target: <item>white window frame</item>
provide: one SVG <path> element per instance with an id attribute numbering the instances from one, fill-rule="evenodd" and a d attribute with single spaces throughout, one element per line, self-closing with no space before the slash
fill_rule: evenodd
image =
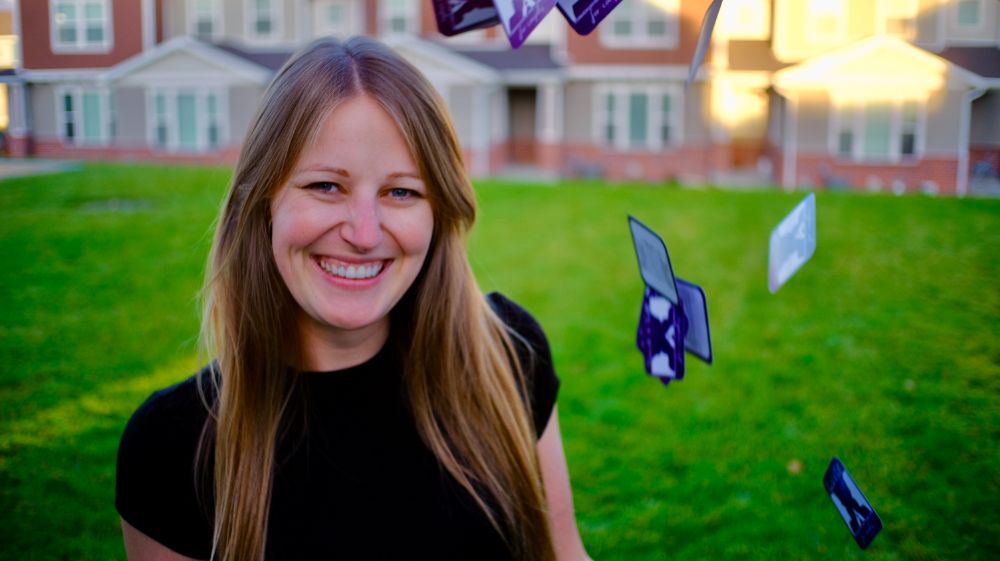
<path id="1" fill-rule="evenodd" d="M 890 8 L 890 3 L 904 3 L 908 5 L 903 9 L 908 15 L 912 23 L 912 30 L 911 34 L 904 36 L 894 35 L 908 41 L 913 41 L 917 39 L 918 29 L 918 20 L 920 13 L 920 4 L 919 0 L 878 0 L 877 7 L 877 16 L 876 18 L 878 31 L 883 34 L 890 34 L 888 22 L 892 19 L 902 19 L 900 13 L 894 13 Z"/>
<path id="2" fill-rule="evenodd" d="M 614 33 L 614 23 L 616 17 L 621 18 L 627 12 L 620 5 L 608 15 L 606 19 L 598 28 L 598 34 L 600 42 L 607 47 L 619 49 L 675 49 L 679 46 L 680 24 L 680 0 L 623 0 L 623 4 L 627 1 L 633 29 L 629 36 L 621 36 Z M 647 34 L 650 15 L 653 10 L 661 11 L 666 17 L 666 34 L 662 37 L 654 37 Z"/>
<path id="3" fill-rule="evenodd" d="M 412 0 L 401 0 L 398 4 L 391 0 L 378 0 L 378 34 L 385 36 L 411 34 L 415 34 L 419 33 L 420 27 L 420 2 Z M 401 15 L 406 23 L 406 29 L 402 31 L 396 31 L 391 28 L 390 22 L 393 18 Z"/>
<path id="4" fill-rule="evenodd" d="M 257 42 L 270 43 L 280 42 L 282 37 L 284 23 L 283 18 L 284 3 L 280 0 L 269 0 L 270 4 L 271 30 L 269 34 L 260 34 L 257 30 L 256 24 L 258 19 L 257 0 L 245 0 L 245 28 L 247 39 Z"/>
<path id="5" fill-rule="evenodd" d="M 830 154 L 840 160 L 860 163 L 881 164 L 889 163 L 912 162 L 922 159 L 926 149 L 927 108 L 925 103 L 915 101 L 895 100 L 889 103 L 890 107 L 889 154 L 885 159 L 867 157 L 864 150 L 864 133 L 869 106 L 876 103 L 850 105 L 849 108 L 831 107 L 828 135 L 828 146 Z M 913 155 L 902 155 L 903 109 L 908 102 L 916 105 L 916 125 Z M 839 152 L 839 137 L 842 123 L 852 134 L 852 152 L 848 157 Z M 848 123 L 843 114 L 848 110 L 855 113 Z"/>
<path id="6" fill-rule="evenodd" d="M 107 53 L 111 51 L 114 45 L 113 28 L 112 0 L 49 0 L 50 42 L 53 53 Z M 85 4 L 101 4 L 103 9 L 102 24 L 105 38 L 99 43 L 88 43 L 86 39 L 86 21 L 84 10 Z M 63 5 L 73 5 L 76 15 L 75 27 L 76 33 L 76 41 L 72 43 L 67 43 L 60 40 L 57 18 L 57 8 Z"/>
<path id="7" fill-rule="evenodd" d="M 58 137 L 63 144 L 67 146 L 96 147 L 107 146 L 113 141 L 114 119 L 113 97 L 107 87 L 77 84 L 59 86 L 55 88 L 56 100 L 56 117 Z M 84 135 L 84 127 L 83 98 L 85 93 L 97 94 L 100 107 L 99 137 L 95 139 L 87 139 Z M 73 98 L 73 115 L 74 135 L 72 139 L 66 137 L 66 126 L 67 122 L 64 101 L 67 94 Z"/>
<path id="8" fill-rule="evenodd" d="M 594 144 L 620 151 L 636 152 L 657 151 L 679 147 L 683 144 L 684 90 L 679 84 L 652 84 L 634 83 L 632 84 L 599 84 L 594 87 L 593 107 L 594 123 L 592 133 Z M 631 144 L 630 117 L 630 99 L 633 94 L 645 95 L 647 102 L 647 136 L 645 145 L 637 146 Z M 662 109 L 662 96 L 670 96 L 670 114 L 665 122 Z M 605 136 L 606 128 L 612 121 L 616 132 L 613 144 L 609 144 Z M 609 116 L 607 110 L 607 99 L 609 95 L 614 96 L 615 102 L 615 115 Z M 669 125 L 671 134 L 669 139 L 665 144 L 662 139 L 662 128 L 665 123 Z"/>
<path id="9" fill-rule="evenodd" d="M 953 26 L 957 29 L 964 31 L 979 31 L 984 30 L 986 24 L 984 0 L 955 0 L 951 6 L 951 15 Z M 963 24 L 960 20 L 960 7 L 963 2 L 975 2 L 977 6 L 978 20 L 975 24 Z"/>
<path id="10" fill-rule="evenodd" d="M 199 18 L 198 8 L 201 1 L 206 1 L 210 3 L 210 15 L 212 27 L 212 31 L 208 38 L 215 39 L 224 36 L 222 6 L 224 0 L 187 0 L 188 30 L 189 35 L 197 37 L 201 37 L 197 29 Z"/>
<path id="11" fill-rule="evenodd" d="M 806 36 L 811 43 L 822 45 L 838 44 L 845 41 L 847 37 L 848 13 L 848 2 L 844 0 L 806 0 L 805 13 Z M 816 13 L 821 10 L 824 15 L 829 15 L 835 17 L 835 29 L 829 33 L 822 30 L 817 24 L 819 20 Z"/>
<path id="12" fill-rule="evenodd" d="M 187 153 L 203 153 L 223 149 L 228 146 L 230 138 L 227 88 L 223 86 L 192 85 L 186 86 L 153 86 L 146 89 L 147 143 L 151 149 L 159 151 Z M 195 146 L 191 148 L 181 146 L 177 109 L 177 102 L 180 94 L 193 94 L 195 99 L 195 119 L 196 137 Z M 218 127 L 218 143 L 214 147 L 209 144 L 208 99 L 209 94 L 214 94 L 217 101 Z M 161 94 L 165 97 L 166 131 L 167 141 L 165 146 L 158 145 L 157 126 L 156 97 Z"/>
<path id="13" fill-rule="evenodd" d="M 363 24 L 364 6 L 356 0 L 315 0 L 312 7 L 313 37 L 332 36 L 343 39 L 363 32 Z M 341 30 L 328 25 L 325 16 L 325 11 L 335 4 L 346 6 L 346 22 Z"/>

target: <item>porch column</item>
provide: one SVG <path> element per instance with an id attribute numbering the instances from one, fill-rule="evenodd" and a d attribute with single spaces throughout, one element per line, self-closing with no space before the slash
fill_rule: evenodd
<path id="1" fill-rule="evenodd" d="M 563 139 L 564 127 L 563 115 L 564 111 L 564 95 L 562 84 L 558 82 L 546 82 L 539 84 L 537 92 L 536 135 L 539 142 L 537 149 L 537 160 L 540 167 L 547 171 L 558 172 L 561 167 L 561 143 Z"/>
<path id="2" fill-rule="evenodd" d="M 23 83 L 8 83 L 8 105 L 9 117 L 8 136 L 7 140 L 10 156 L 15 157 L 24 157 L 31 154 L 31 131 L 27 101 L 27 85 Z"/>

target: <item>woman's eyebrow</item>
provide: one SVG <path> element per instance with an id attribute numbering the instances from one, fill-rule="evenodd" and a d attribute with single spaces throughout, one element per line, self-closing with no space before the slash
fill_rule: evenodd
<path id="1" fill-rule="evenodd" d="M 412 172 L 394 172 L 387 175 L 386 178 L 389 180 L 393 180 L 403 178 L 409 178 L 421 181 L 424 179 L 418 173 Z"/>
<path id="2" fill-rule="evenodd" d="M 297 174 L 314 172 L 323 172 L 336 174 L 348 178 L 350 177 L 349 172 L 345 169 L 337 167 L 322 165 L 318 165 L 314 166 L 309 166 L 301 168 L 295 171 Z"/>

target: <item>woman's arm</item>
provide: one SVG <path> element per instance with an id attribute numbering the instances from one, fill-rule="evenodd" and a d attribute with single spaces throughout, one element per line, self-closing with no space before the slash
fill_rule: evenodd
<path id="1" fill-rule="evenodd" d="M 554 407 L 546 427 L 537 445 L 539 460 L 548 504 L 550 521 L 558 561 L 590 561 L 583 545 L 576 522 L 568 470 L 559 427 L 557 407 Z"/>
<path id="2" fill-rule="evenodd" d="M 198 561 L 179 554 L 169 549 L 132 526 L 123 519 L 121 521 L 127 558 L 130 561 Z"/>

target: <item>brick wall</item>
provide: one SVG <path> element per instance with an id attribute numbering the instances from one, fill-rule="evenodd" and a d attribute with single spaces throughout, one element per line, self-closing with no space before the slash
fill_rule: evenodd
<path id="1" fill-rule="evenodd" d="M 877 164 L 844 162 L 825 154 L 799 154 L 796 163 L 797 186 L 821 186 L 825 185 L 824 176 L 846 181 L 851 188 L 858 190 L 867 190 L 873 181 L 877 181 L 883 191 L 891 191 L 895 183 L 902 182 L 906 192 L 919 192 L 922 182 L 933 181 L 941 194 L 955 194 L 958 165 L 957 158 L 924 158 L 915 162 L 895 164 Z M 783 170 L 778 159 L 775 168 L 779 177 Z"/>

